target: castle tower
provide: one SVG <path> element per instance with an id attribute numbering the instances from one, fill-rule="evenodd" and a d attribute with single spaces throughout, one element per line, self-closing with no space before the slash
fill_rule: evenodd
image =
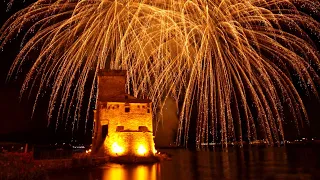
<path id="1" fill-rule="evenodd" d="M 104 70 L 100 70 L 98 73 L 98 101 L 100 101 L 102 102 L 107 100 L 118 95 L 125 94 L 126 76 L 126 71 L 122 70 L 108 70 L 110 71 Z"/>
<path id="2" fill-rule="evenodd" d="M 147 99 L 139 99 L 125 93 L 126 75 L 126 71 L 100 71 L 98 77 L 98 94 L 96 110 L 94 112 L 94 120 L 95 124 L 92 148 L 92 153 L 107 155 L 113 157 L 121 157 L 125 156 L 136 157 L 138 156 L 143 157 L 147 157 L 154 156 L 155 151 L 152 121 L 152 112 L 151 101 Z"/>

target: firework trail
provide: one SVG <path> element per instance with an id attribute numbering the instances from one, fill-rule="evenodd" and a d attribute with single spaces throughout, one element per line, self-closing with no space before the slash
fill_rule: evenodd
<path id="1" fill-rule="evenodd" d="M 309 12 L 313 15 L 319 17 L 320 5 L 318 1 L 298 0 L 214 0 L 210 1 L 200 0 L 112 0 L 37 0 L 36 2 L 13 15 L 4 25 L 1 30 L 0 42 L 2 47 L 19 33 L 24 32 L 21 50 L 13 64 L 9 75 L 19 72 L 23 64 L 31 62 L 26 58 L 35 51 L 39 53 L 28 73 L 22 88 L 22 92 L 33 88 L 36 82 L 39 87 L 37 100 L 44 88 L 53 88 L 49 104 L 48 117 L 52 116 L 54 109 L 58 109 L 58 116 L 67 117 L 71 114 L 80 114 L 83 100 L 95 98 L 95 83 L 98 70 L 106 68 L 127 70 L 128 80 L 127 90 L 131 89 L 135 96 L 145 95 L 153 101 L 154 108 L 161 107 L 161 102 L 168 97 L 173 97 L 179 105 L 179 125 L 177 136 L 177 145 L 187 145 L 189 138 L 189 128 L 196 128 L 196 143 L 198 148 L 203 143 L 212 142 L 217 143 L 240 142 L 244 140 L 252 142 L 258 139 L 262 139 L 269 144 L 278 143 L 284 140 L 284 106 L 290 110 L 297 130 L 308 123 L 307 114 L 297 88 L 293 83 L 295 78 L 302 89 L 317 96 L 317 86 L 320 81 L 316 72 L 319 71 L 319 53 L 317 49 L 317 43 L 312 40 L 311 34 L 319 39 L 320 25 L 312 16 L 303 12 Z M 84 96 L 84 87 L 88 80 L 93 81 L 89 98 Z M 192 127 L 191 116 L 192 112 L 197 112 L 196 127 Z M 94 73 L 93 78 L 89 78 L 90 73 Z M 61 99 L 60 105 L 55 103 Z M 76 110 L 71 110 L 74 105 Z"/>

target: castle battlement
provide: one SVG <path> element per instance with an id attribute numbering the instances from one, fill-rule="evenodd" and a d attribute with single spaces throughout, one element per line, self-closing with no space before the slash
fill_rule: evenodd
<path id="1" fill-rule="evenodd" d="M 98 71 L 98 75 L 99 77 L 104 76 L 122 76 L 126 77 L 127 73 L 125 70 L 107 70 L 101 69 Z"/>

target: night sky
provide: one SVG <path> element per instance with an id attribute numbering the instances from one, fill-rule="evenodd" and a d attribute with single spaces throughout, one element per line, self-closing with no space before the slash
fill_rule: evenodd
<path id="1" fill-rule="evenodd" d="M 20 132 L 25 132 L 32 131 L 36 127 L 43 127 L 43 125 L 41 125 L 37 122 L 31 120 L 30 108 L 28 108 L 32 103 L 25 100 L 19 98 L 19 90 L 21 86 L 22 79 L 13 80 L 6 82 L 7 74 L 15 56 L 19 50 L 19 46 L 18 42 L 12 42 L 0 55 L 1 60 L 0 71 L 1 72 L 0 77 L 0 107 L 1 111 L 0 126 L 0 133 L 2 134 Z M 14 6 L 15 8 L 8 12 L 6 12 L 6 4 L 1 0 L 0 9 L 0 24 L 2 25 L 7 18 L 14 12 L 22 6 L 20 5 Z M 44 128 L 46 126 L 44 123 Z"/>
<path id="2" fill-rule="evenodd" d="M 69 130 L 63 131 L 63 129 L 57 130 L 57 132 L 53 126 L 47 126 L 47 119 L 46 115 L 47 111 L 47 101 L 46 97 L 39 101 L 34 117 L 31 120 L 31 115 L 34 102 L 31 96 L 29 100 L 27 96 L 23 96 L 20 100 L 20 88 L 23 81 L 24 80 L 23 73 L 17 76 L 13 76 L 10 81 L 6 82 L 7 74 L 12 63 L 19 50 L 19 40 L 22 37 L 17 37 L 17 39 L 12 41 L 9 45 L 6 45 L 4 49 L 0 54 L 0 115 L 0 141 L 19 141 L 23 142 L 28 141 L 33 141 L 38 143 L 42 143 L 71 140 L 72 136 L 81 141 L 81 142 L 90 143 L 91 136 L 90 131 L 85 134 L 81 128 L 73 133 Z M 309 114 L 310 122 L 311 122 L 310 127 L 303 130 L 306 136 L 320 137 L 320 131 L 318 130 L 320 127 L 320 104 L 314 97 L 302 95 L 302 96 Z M 26 6 L 33 1 L 27 0 L 23 3 L 22 1 L 16 1 L 10 11 L 6 12 L 7 6 L 3 0 L 0 3 L 0 26 L 16 11 Z"/>
<path id="3" fill-rule="evenodd" d="M 11 79 L 7 82 L 8 73 L 14 59 L 19 52 L 21 39 L 22 39 L 22 34 L 5 46 L 4 50 L 0 52 L 0 98 L 0 141 L 6 141 L 31 142 L 45 144 L 59 142 L 70 142 L 72 139 L 77 141 L 77 143 L 83 143 L 90 144 L 92 135 L 91 133 L 92 123 L 92 117 L 88 122 L 88 131 L 84 132 L 84 122 L 82 119 L 79 124 L 79 128 L 70 129 L 70 123 L 66 127 L 63 125 L 55 127 L 55 119 L 52 120 L 50 124 L 48 124 L 47 112 L 48 102 L 50 95 L 49 93 L 37 102 L 37 106 L 32 118 L 33 105 L 34 106 L 35 93 L 31 93 L 30 99 L 28 96 L 29 91 L 22 96 L 20 96 L 20 91 L 25 75 L 28 70 L 28 67 L 23 69 L 26 71 L 13 75 Z M 9 17 L 20 9 L 21 9 L 35 1 L 33 0 L 26 0 L 24 1 L 15 1 L 9 11 L 7 9 L 7 3 L 0 1 L 0 26 L 2 26 Z"/>

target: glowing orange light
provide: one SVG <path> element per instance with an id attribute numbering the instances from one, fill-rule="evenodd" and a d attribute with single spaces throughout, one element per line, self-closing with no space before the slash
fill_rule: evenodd
<path id="1" fill-rule="evenodd" d="M 112 151 L 117 154 L 123 153 L 124 151 L 124 150 L 121 146 L 120 147 L 116 141 L 115 143 L 113 143 L 112 147 Z"/>
<path id="2" fill-rule="evenodd" d="M 142 145 L 140 145 L 137 152 L 138 152 L 139 155 L 143 155 L 147 152 L 146 148 Z"/>
<path id="3" fill-rule="evenodd" d="M 89 153 L 91 153 L 91 149 L 87 150 L 86 151 L 87 155 Z"/>

